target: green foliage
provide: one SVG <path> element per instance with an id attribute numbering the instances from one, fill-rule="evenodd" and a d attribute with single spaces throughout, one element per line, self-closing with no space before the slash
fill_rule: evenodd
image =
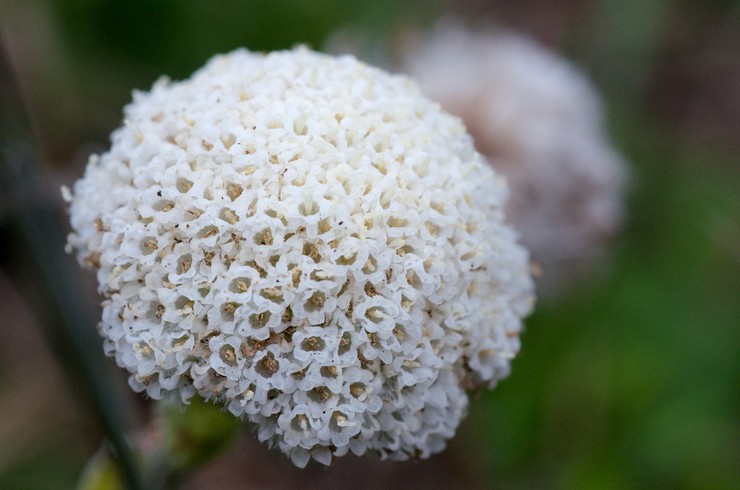
<path id="1" fill-rule="evenodd" d="M 372 2 L 348 2 L 340 0 L 280 0 L 264 1 L 216 0 L 208 3 L 198 0 L 172 0 L 152 2 L 145 0 L 75 0 L 55 3 L 55 7 L 64 24 L 64 35 L 78 53 L 96 57 L 113 56 L 147 65 L 153 77 L 166 73 L 174 78 L 185 78 L 214 54 L 231 50 L 241 46 L 258 51 L 290 48 L 298 42 L 319 48 L 327 35 L 338 26 L 350 23 L 359 23 L 368 28 L 382 31 L 407 18 L 425 16 L 424 11 L 418 9 L 417 2 L 397 2 L 390 0 L 380 0 Z"/>
<path id="2" fill-rule="evenodd" d="M 160 413 L 159 418 L 164 426 L 163 450 L 170 465 L 179 470 L 191 470 L 206 463 L 231 445 L 239 433 L 241 421 L 220 407 L 196 397 L 186 406 L 166 404 L 160 404 Z"/>
<path id="3" fill-rule="evenodd" d="M 740 218 L 740 175 L 721 158 L 687 153 L 670 141 L 661 142 L 656 128 L 632 125 L 628 133 L 622 134 L 636 164 L 636 179 L 630 205 L 630 222 L 608 277 L 584 286 L 581 293 L 559 304 L 541 304 L 523 337 L 523 355 L 514 364 L 512 376 L 474 405 L 469 427 L 484 432 L 485 455 L 490 481 L 516 488 L 544 482 L 567 488 L 623 488 L 631 485 L 682 488 L 736 488 L 739 483 L 737 415 L 740 411 L 740 366 L 738 362 L 740 269 L 736 249 Z"/>
<path id="4" fill-rule="evenodd" d="M 124 490 L 123 478 L 115 462 L 105 450 L 99 450 L 88 463 L 83 473 L 77 486 L 77 490 Z"/>

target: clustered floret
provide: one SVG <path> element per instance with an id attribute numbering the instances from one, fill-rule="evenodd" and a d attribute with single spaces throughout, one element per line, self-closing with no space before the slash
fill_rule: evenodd
<path id="1" fill-rule="evenodd" d="M 426 94 L 441 103 L 443 108 L 462 118 L 475 140 L 476 147 L 508 181 L 512 193 L 505 212 L 522 236 L 522 243 L 531 251 L 533 259 L 544 269 L 540 292 L 554 293 L 590 268 L 604 252 L 604 244 L 621 226 L 623 219 L 623 192 L 626 173 L 625 165 L 605 136 L 599 97 L 585 76 L 569 63 L 526 37 L 504 31 L 476 31 L 449 21 L 437 26 L 428 37 L 403 52 L 400 70 L 417 78 Z"/>
<path id="2" fill-rule="evenodd" d="M 111 150 L 90 160 L 84 177 L 75 184 L 70 210 L 73 231 L 68 240 L 82 264 L 96 270 L 104 309 L 99 329 L 108 355 L 129 372 L 131 388 L 156 399 L 174 396 L 186 401 L 196 394 L 224 405 L 228 410 L 257 424 L 259 439 L 279 446 L 300 467 L 312 458 L 328 465 L 333 456 L 371 452 L 397 460 L 441 451 L 467 410 L 466 388 L 492 387 L 509 373 L 511 359 L 518 353 L 521 318 L 531 310 L 532 288 L 526 253 L 502 218 L 507 186 L 480 158 L 460 121 L 442 112 L 406 78 L 388 75 L 348 57 L 335 58 L 300 49 L 263 55 L 240 50 L 215 58 L 185 82 L 157 81 L 150 92 L 137 92 L 125 111 L 125 125 L 113 133 Z"/>

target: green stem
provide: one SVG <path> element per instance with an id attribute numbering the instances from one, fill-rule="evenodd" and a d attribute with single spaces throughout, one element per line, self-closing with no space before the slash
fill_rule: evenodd
<path id="1" fill-rule="evenodd" d="M 39 305 L 35 312 L 41 316 L 48 337 L 61 336 L 66 343 L 84 377 L 85 385 L 98 418 L 105 431 L 125 477 L 127 487 L 133 489 L 145 488 L 124 435 L 123 419 L 120 408 L 122 404 L 110 386 L 107 367 L 94 326 L 95 322 L 89 310 L 80 302 L 79 287 L 73 280 L 71 259 L 63 253 L 64 245 L 63 234 L 52 211 L 34 199 L 40 195 L 36 168 L 40 159 L 36 150 L 29 120 L 20 102 L 20 95 L 15 84 L 4 52 L 0 48 L 0 187 L 10 210 L 10 219 L 17 234 L 24 275 L 32 280 L 33 288 L 26 288 L 25 292 L 33 304 Z"/>

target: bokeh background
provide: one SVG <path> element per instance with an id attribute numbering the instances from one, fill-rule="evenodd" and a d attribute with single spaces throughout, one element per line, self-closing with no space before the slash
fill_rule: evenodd
<path id="1" fill-rule="evenodd" d="M 342 485 L 423 488 L 740 488 L 740 17 L 740 1 L 663 0 L 377 1 L 103 0 L 0 0 L 0 25 L 3 51 L 0 126 L 3 148 L 0 211 L 0 489 L 70 489 L 108 432 L 145 425 L 150 409 L 147 402 L 126 388 L 124 375 L 103 359 L 95 328 L 97 300 L 93 280 L 61 252 L 67 227 L 59 187 L 79 177 L 90 153 L 105 150 L 109 132 L 121 123 L 121 107 L 130 100 L 132 88 L 146 89 L 163 73 L 175 79 L 186 77 L 214 54 L 243 46 L 253 50 L 282 49 L 304 42 L 318 49 L 335 30 L 351 26 L 381 45 L 402 28 L 431 26 L 438 17 L 451 16 L 481 26 L 492 22 L 527 33 L 583 68 L 604 97 L 610 134 L 630 165 L 631 180 L 626 228 L 613 244 L 610 266 L 558 298 L 541 301 L 528 321 L 522 351 L 509 378 L 493 391 L 475 396 L 469 416 L 448 451 L 426 463 L 343 462 L 328 470 L 316 466 L 297 474 L 280 454 L 259 447 L 248 434 L 234 449 L 193 476 L 187 488 L 313 487 Z"/>

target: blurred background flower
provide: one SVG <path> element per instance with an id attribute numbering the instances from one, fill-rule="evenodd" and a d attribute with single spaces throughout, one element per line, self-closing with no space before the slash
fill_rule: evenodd
<path id="1" fill-rule="evenodd" d="M 521 234 L 521 241 L 529 249 L 538 274 L 538 294 L 543 299 L 562 294 L 595 268 L 606 253 L 609 241 L 623 222 L 623 190 L 627 174 L 625 166 L 603 133 L 600 100 L 586 78 L 576 68 L 530 39 L 498 27 L 483 32 L 468 28 L 464 24 L 446 19 L 436 25 L 429 35 L 411 35 L 401 50 L 400 69 L 417 79 L 426 93 L 462 119 L 475 139 L 476 148 L 485 155 L 491 165 L 508 179 L 510 190 L 506 216 Z"/>
<path id="2" fill-rule="evenodd" d="M 105 435 L 121 429 L 99 411 L 113 397 L 122 413 L 114 419 L 136 428 L 149 418 L 149 402 L 127 392 L 124 375 L 103 362 L 95 326 L 97 297 L 89 275 L 48 260 L 62 245 L 66 219 L 58 188 L 79 178 L 89 153 L 104 150 L 133 88 L 146 89 L 162 74 L 183 79 L 213 54 L 242 46 L 255 50 L 287 48 L 300 42 L 320 48 L 333 33 L 350 28 L 367 38 L 370 54 L 387 52 L 410 27 L 424 33 L 442 16 L 453 15 L 480 30 L 495 25 L 522 32 L 582 68 L 602 95 L 611 140 L 630 164 L 631 180 L 625 228 L 613 243 L 609 270 L 576 281 L 569 295 L 541 303 L 527 324 L 521 356 L 514 361 L 512 375 L 493 392 L 482 394 L 447 452 L 419 464 L 348 460 L 327 471 L 314 467 L 296 474 L 280 456 L 244 438 L 233 450 L 193 475 L 188 488 L 342 485 L 411 487 L 492 486 L 731 488 L 740 486 L 740 300 L 740 91 L 740 1 L 637 0 L 411 1 L 342 2 L 338 0 L 251 2 L 233 0 L 162 2 L 102 0 L 1 0 L 0 9 L 3 49 L 10 62 L 2 67 L 2 164 L 0 204 L 0 408 L 0 488 L 71 488 Z M 16 142 L 34 143 L 36 159 L 20 159 Z M 31 117 L 34 139 L 17 128 L 25 113 Z M 46 225 L 47 235 L 34 235 L 42 216 L 58 230 Z M 74 304 L 79 315 L 53 307 Z M 19 86 L 20 97 L 10 98 L 9 85 Z M 99 359 L 80 359 L 84 351 L 100 354 Z M 25 174 L 10 171 L 22 161 Z"/>

